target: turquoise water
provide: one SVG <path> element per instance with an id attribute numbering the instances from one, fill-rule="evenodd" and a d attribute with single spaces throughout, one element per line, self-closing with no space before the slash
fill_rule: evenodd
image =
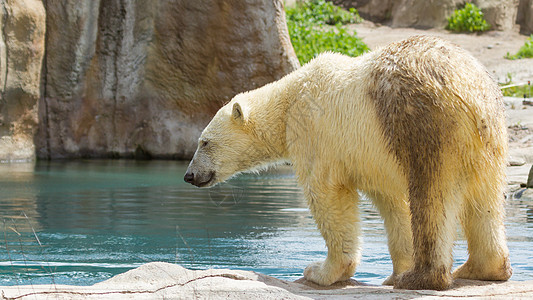
<path id="1" fill-rule="evenodd" d="M 308 263 L 325 258 L 326 248 L 306 207 L 306 203 L 293 175 L 287 167 L 261 174 L 244 174 L 227 183 L 208 190 L 196 188 L 183 182 L 187 163 L 172 161 L 116 161 L 101 161 L 42 162 L 23 164 L 0 164 L 0 209 L 2 230 L 0 240 L 0 285 L 55 284 L 91 285 L 148 262 L 161 261 L 179 264 L 192 269 L 221 268 L 252 270 L 287 280 L 301 278 L 303 269 Z M 361 206 L 364 242 L 362 261 L 355 276 L 356 280 L 379 285 L 392 271 L 382 221 L 369 202 L 363 199 Z M 530 253 L 533 242 L 533 203 L 517 200 L 509 200 L 507 226 L 512 263 L 514 268 L 513 280 L 533 280 L 533 258 Z M 458 241 L 456 249 L 456 264 L 464 262 L 466 257 L 465 242 Z"/>

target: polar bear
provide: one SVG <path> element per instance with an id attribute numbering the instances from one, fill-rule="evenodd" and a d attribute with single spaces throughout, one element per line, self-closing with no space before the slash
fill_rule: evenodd
<path id="1" fill-rule="evenodd" d="M 293 164 L 298 183 L 302 187 L 312 214 L 328 248 L 326 261 L 310 264 L 304 271 L 305 278 L 322 286 L 353 277 L 361 255 L 359 210 L 359 190 L 369 196 L 384 220 L 394 272 L 384 283 L 398 288 L 443 290 L 449 288 L 454 278 L 489 280 L 508 280 L 512 274 L 504 228 L 504 189 L 507 141 L 501 92 L 484 67 L 467 52 L 448 42 L 434 37 L 415 36 L 356 58 L 327 52 L 279 80 L 252 91 L 239 94 L 219 110 L 199 138 L 198 147 L 185 175 L 185 181 L 200 187 L 208 187 L 226 180 L 237 173 L 287 161 Z M 456 228 L 459 220 L 467 238 L 469 255 L 467 262 L 451 273 Z"/>

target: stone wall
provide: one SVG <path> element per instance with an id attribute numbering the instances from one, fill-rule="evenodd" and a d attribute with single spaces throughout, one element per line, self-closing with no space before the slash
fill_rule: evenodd
<path id="1" fill-rule="evenodd" d="M 298 64 L 287 32 L 282 1 L 253 0 L 244 2 L 240 1 L 206 0 L 199 1 L 171 0 L 149 1 L 121 0 L 100 1 L 88 0 L 72 1 L 48 0 L 45 5 L 47 19 L 46 54 L 43 65 L 43 78 L 39 130 L 36 140 L 37 155 L 44 158 L 85 157 L 189 158 L 193 154 L 199 134 L 217 110 L 239 92 L 255 88 L 277 79 L 296 68 Z"/>
<path id="2" fill-rule="evenodd" d="M 169 158 L 185 159 L 191 157 L 196 147 L 196 140 L 204 127 L 217 110 L 237 93 L 258 87 L 278 79 L 298 67 L 298 62 L 291 45 L 286 26 L 282 0 L 263 1 L 179 0 L 140 1 L 132 0 L 84 0 L 74 1 L 52 0 L 5 0 L 0 3 L 0 19 L 2 31 L 0 40 L 0 161 L 33 159 L 36 153 L 39 158 L 104 157 Z"/>

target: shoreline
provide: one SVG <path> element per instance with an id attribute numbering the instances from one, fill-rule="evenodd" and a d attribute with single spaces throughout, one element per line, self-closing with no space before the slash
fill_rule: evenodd
<path id="1" fill-rule="evenodd" d="M 518 281 L 494 282 L 457 279 L 451 289 L 444 291 L 418 290 L 401 290 L 386 286 L 362 284 L 354 280 L 336 283 L 329 287 L 321 287 L 302 279 L 292 282 L 282 280 L 255 272 L 223 269 L 194 271 L 186 269 L 178 265 L 160 262 L 152 262 L 113 277 L 105 281 L 89 286 L 47 285 L 19 286 L 0 287 L 3 299 L 39 299 L 43 298 L 64 299 L 333 299 L 409 299 L 420 298 L 429 299 L 464 298 L 469 297 L 497 299 L 516 298 L 533 298 L 533 281 Z"/>

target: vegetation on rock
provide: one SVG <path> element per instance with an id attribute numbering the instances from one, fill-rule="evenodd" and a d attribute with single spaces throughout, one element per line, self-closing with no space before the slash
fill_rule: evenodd
<path id="1" fill-rule="evenodd" d="M 295 7 L 286 9 L 288 29 L 291 37 L 291 41 L 301 64 L 306 63 L 320 53 L 326 51 L 332 51 L 342 53 L 351 56 L 357 56 L 369 50 L 368 46 L 361 39 L 357 37 L 355 32 L 352 33 L 341 25 L 360 22 L 362 20 L 355 9 L 345 10 L 324 0 L 312 0 L 305 2 L 298 2 Z"/>
<path id="2" fill-rule="evenodd" d="M 455 10 L 453 14 L 447 19 L 448 23 L 446 29 L 456 32 L 482 32 L 490 29 L 490 25 L 486 21 L 483 16 L 483 12 L 475 5 L 471 3 L 466 3 L 464 8 L 459 10 Z"/>

